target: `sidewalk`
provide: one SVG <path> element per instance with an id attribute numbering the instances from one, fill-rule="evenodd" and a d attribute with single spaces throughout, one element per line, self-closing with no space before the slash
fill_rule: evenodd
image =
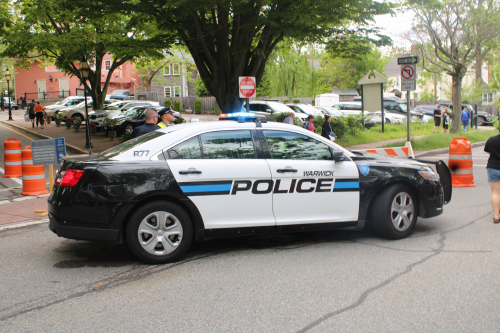
<path id="1" fill-rule="evenodd" d="M 38 210 L 47 210 L 47 201 L 48 193 L 47 195 L 30 197 L 23 197 L 15 199 L 11 201 L 10 200 L 0 201 L 0 231 L 8 228 L 9 227 L 18 227 L 20 224 L 25 225 L 43 223 L 48 221 L 48 218 L 46 214 L 36 213 L 33 211 Z"/>

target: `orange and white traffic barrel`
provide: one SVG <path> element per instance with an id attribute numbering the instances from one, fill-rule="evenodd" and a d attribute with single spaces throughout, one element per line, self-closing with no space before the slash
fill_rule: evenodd
<path id="1" fill-rule="evenodd" d="M 450 142 L 449 151 L 449 161 L 448 166 L 450 170 L 452 178 L 452 187 L 475 187 L 473 172 L 472 148 L 471 143 L 466 137 L 456 137 Z"/>
<path id="2" fill-rule="evenodd" d="M 4 161 L 5 173 L 3 177 L 9 178 L 16 177 L 21 177 L 22 175 L 21 147 L 21 142 L 14 138 L 8 138 L 4 143 Z"/>
<path id="3" fill-rule="evenodd" d="M 21 195 L 32 196 L 40 195 L 44 194 L 48 194 L 45 177 L 45 170 L 44 165 L 40 165 L 34 166 L 33 164 L 31 146 L 26 146 L 22 151 L 22 183 L 23 183 Z"/>

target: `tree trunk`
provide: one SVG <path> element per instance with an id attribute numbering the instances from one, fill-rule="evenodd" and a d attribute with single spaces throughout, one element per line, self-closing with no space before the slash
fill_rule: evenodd
<path id="1" fill-rule="evenodd" d="M 455 133 L 461 133 L 461 110 L 462 112 L 461 103 L 461 90 L 462 78 L 460 74 L 456 72 L 452 77 L 452 90 L 453 102 L 452 123 L 452 127 L 450 132 Z"/>
<path id="2" fill-rule="evenodd" d="M 481 54 L 481 50 L 480 49 L 476 56 L 475 71 L 475 81 L 481 83 L 482 81 L 482 65 L 484 57 L 484 54 Z"/>

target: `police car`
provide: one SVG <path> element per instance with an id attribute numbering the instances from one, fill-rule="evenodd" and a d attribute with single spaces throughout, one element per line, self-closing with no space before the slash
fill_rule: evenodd
<path id="1" fill-rule="evenodd" d="M 48 198 L 49 228 L 59 236 L 71 239 L 118 243 L 126 241 L 134 254 L 145 262 L 156 264 L 170 262 L 182 256 L 192 242 L 218 237 L 299 232 L 311 230 L 350 229 L 359 230 L 370 224 L 383 237 L 398 239 L 406 237 L 412 232 L 418 217 L 428 218 L 443 214 L 443 205 L 451 199 L 451 177 L 446 165 L 439 161 L 435 167 L 441 178 L 426 164 L 413 160 L 355 154 L 320 136 L 293 125 L 277 123 L 222 121 L 184 124 L 164 128 L 126 142 L 97 155 L 65 158 L 57 174 L 53 194 Z"/>

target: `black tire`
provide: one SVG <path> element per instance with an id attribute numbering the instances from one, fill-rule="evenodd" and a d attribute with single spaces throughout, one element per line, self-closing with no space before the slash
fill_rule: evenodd
<path id="1" fill-rule="evenodd" d="M 477 126 L 482 126 L 484 124 L 485 120 L 484 118 L 478 116 L 477 119 Z"/>
<path id="2" fill-rule="evenodd" d="M 75 113 L 77 114 L 73 114 L 71 117 L 72 119 L 79 118 L 83 124 L 84 118 L 81 114 Z"/>
<path id="3" fill-rule="evenodd" d="M 130 219 L 126 229 L 126 238 L 130 249 L 138 258 L 149 264 L 162 264 L 172 262 L 178 259 L 186 252 L 190 245 L 193 237 L 193 229 L 192 224 L 188 215 L 181 207 L 171 202 L 155 201 L 142 206 L 134 213 Z M 163 236 L 168 233 L 174 233 L 166 237 Z M 142 233 L 138 230 L 141 225 Z M 161 237 L 161 242 L 156 241 Z M 164 217 L 164 223 L 161 223 Z M 150 250 L 146 250 L 149 246 Z M 156 227 L 154 224 L 156 220 Z M 159 213 L 165 213 L 165 215 Z"/>
<path id="4" fill-rule="evenodd" d="M 417 215 L 418 203 L 416 197 L 410 189 L 403 185 L 393 185 L 383 190 L 373 201 L 371 205 L 371 218 L 373 228 L 377 234 L 385 238 L 392 239 L 400 239 L 408 237 L 411 233 L 417 221 Z M 398 213 L 392 208 L 397 209 L 399 203 L 406 199 L 403 208 Z M 410 214 L 410 203 L 413 208 Z M 396 202 L 395 206 L 393 207 L 393 202 Z M 394 225 L 398 223 L 398 228 Z"/>
<path id="5" fill-rule="evenodd" d="M 385 121 L 386 124 L 390 124 L 391 123 L 390 119 L 386 118 Z"/>

